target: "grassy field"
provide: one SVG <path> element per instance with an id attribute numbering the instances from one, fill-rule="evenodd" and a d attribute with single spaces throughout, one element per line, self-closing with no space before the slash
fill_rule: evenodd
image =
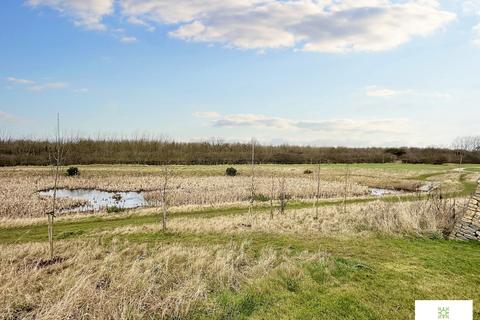
<path id="1" fill-rule="evenodd" d="M 115 214 L 74 214 L 58 218 L 55 227 L 55 259 L 49 259 L 48 252 L 46 218 L 38 215 L 4 216 L 0 228 L 0 319 L 138 319 L 414 319 L 414 301 L 420 299 L 474 299 L 475 319 L 480 319 L 480 243 L 443 240 L 444 232 L 450 227 L 452 216 L 459 213 L 465 202 L 465 196 L 475 190 L 478 166 L 434 165 L 349 165 L 353 181 L 360 188 L 393 181 L 399 184 L 434 182 L 440 191 L 429 194 L 412 194 L 378 197 L 349 194 L 345 203 L 340 193 L 321 198 L 318 218 L 312 206 L 312 199 L 306 196 L 290 201 L 285 214 L 270 214 L 269 204 L 258 202 L 250 213 L 243 200 L 225 206 L 208 204 L 172 207 L 167 231 L 160 230 L 160 209 L 146 208 Z M 140 166 L 81 166 L 82 178 L 78 185 L 92 185 L 104 179 L 112 186 L 135 187 L 161 174 L 161 168 Z M 48 168 L 21 167 L 0 169 L 0 178 L 4 189 L 11 184 L 38 182 L 28 190 L 48 186 Z M 262 165 L 257 168 L 257 176 L 286 175 L 294 182 L 312 179 L 302 171 L 314 167 L 306 165 L 278 166 Z M 184 179 L 222 177 L 227 166 L 175 166 L 173 170 Z M 345 165 L 322 166 L 322 181 L 334 182 L 344 177 Z M 241 174 L 248 175 L 248 166 L 236 166 Z"/>

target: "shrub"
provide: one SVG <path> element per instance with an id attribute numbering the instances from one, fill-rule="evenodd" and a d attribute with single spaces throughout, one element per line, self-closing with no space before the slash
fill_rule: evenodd
<path id="1" fill-rule="evenodd" d="M 115 206 L 109 206 L 111 207 L 107 207 L 107 213 L 117 213 L 125 211 L 125 210 L 126 209 Z"/>
<path id="2" fill-rule="evenodd" d="M 405 149 L 401 148 L 387 148 L 385 151 L 385 153 L 391 154 L 397 157 L 400 157 L 406 154 L 407 153 Z"/>
<path id="3" fill-rule="evenodd" d="M 237 170 L 235 168 L 231 167 L 230 167 L 226 169 L 226 175 L 229 176 L 236 176 L 237 174 Z"/>
<path id="4" fill-rule="evenodd" d="M 67 169 L 67 176 L 71 176 L 70 177 L 79 175 L 80 173 L 78 168 L 76 167 L 71 167 Z"/>
<path id="5" fill-rule="evenodd" d="M 311 174 L 314 172 L 312 170 L 308 169 L 306 169 L 306 171 L 305 169 L 303 173 L 306 174 Z"/>
<path id="6" fill-rule="evenodd" d="M 270 200 L 271 199 L 267 196 L 263 194 L 255 194 L 254 196 L 254 200 L 258 202 L 266 202 Z"/>

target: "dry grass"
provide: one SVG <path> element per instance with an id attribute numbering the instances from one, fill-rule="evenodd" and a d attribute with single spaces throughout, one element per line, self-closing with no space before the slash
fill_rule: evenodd
<path id="1" fill-rule="evenodd" d="M 222 170 L 215 167 L 199 167 L 200 176 L 196 174 L 193 168 L 173 167 L 176 177 L 172 181 L 169 196 L 170 206 L 184 206 L 188 207 L 211 206 L 247 202 L 250 196 L 250 181 L 248 176 L 242 175 L 233 178 L 222 175 Z M 19 168 L 0 168 L 0 218 L 15 218 L 44 217 L 45 213 L 51 209 L 49 199 L 39 197 L 37 191 L 52 188 L 53 180 L 47 167 L 21 167 Z M 59 188 L 76 188 L 99 189 L 109 191 L 146 191 L 145 196 L 153 205 L 158 203 L 160 193 L 158 191 L 162 183 L 162 177 L 158 167 L 103 166 L 81 167 L 81 176 L 72 178 L 62 176 L 59 182 Z M 352 167 L 348 188 L 348 197 L 357 197 L 369 195 L 369 187 L 400 188 L 414 191 L 421 182 L 410 179 L 416 174 L 424 174 L 432 171 L 386 170 L 358 168 Z M 293 199 L 307 200 L 315 198 L 316 182 L 313 175 L 304 175 L 303 170 L 309 166 L 266 166 L 258 166 L 256 184 L 256 195 L 266 198 L 270 195 L 271 175 L 286 177 L 286 193 Z M 338 167 L 326 167 L 322 172 L 320 194 L 321 198 L 332 198 L 343 197 L 345 191 L 343 174 L 345 169 Z M 458 178 L 461 172 L 450 172 L 447 176 L 445 184 L 448 190 L 458 190 Z M 59 204 L 60 208 L 68 208 L 82 202 L 73 200 L 61 200 Z M 443 183 L 441 176 L 435 176 L 439 184 Z M 277 179 L 276 186 L 278 194 L 279 181 Z"/>
<path id="2" fill-rule="evenodd" d="M 159 318 L 183 318 L 190 315 L 200 307 L 209 309 L 208 300 L 210 295 L 225 290 L 237 290 L 251 279 L 262 277 L 273 269 L 287 266 L 289 261 L 282 253 L 266 248 L 256 258 L 246 251 L 247 243 L 239 245 L 188 247 L 177 244 L 169 245 L 160 245 L 150 248 L 143 244 L 113 243 L 103 247 L 96 240 L 61 243 L 57 246 L 58 259 L 54 261 L 44 260 L 38 257 L 47 257 L 46 246 L 38 244 L 21 245 L 1 247 L 0 254 L 0 319 L 120 319 Z M 321 259 L 321 255 L 309 255 L 309 259 Z"/>
<path id="3" fill-rule="evenodd" d="M 0 217 L 9 218 L 43 217 L 47 211 L 51 210 L 51 204 L 48 198 L 43 198 L 38 195 L 38 191 L 52 188 L 53 180 L 45 169 L 33 170 L 12 170 L 8 168 L 0 170 Z M 248 201 L 250 194 L 250 181 L 248 177 L 237 177 L 233 178 L 222 176 L 199 177 L 193 176 L 187 177 L 179 176 L 172 181 L 169 196 L 170 206 L 215 206 L 225 203 L 235 203 Z M 146 191 L 145 198 L 154 205 L 158 202 L 160 194 L 158 190 L 162 184 L 163 178 L 159 175 L 136 175 L 114 172 L 108 177 L 95 171 L 88 173 L 88 171 L 79 176 L 74 178 L 62 176 L 59 181 L 59 188 L 79 189 L 79 188 L 104 190 L 109 191 Z M 314 197 L 315 191 L 315 183 L 311 177 L 287 177 L 287 193 L 294 199 L 310 199 Z M 343 195 L 343 182 L 326 182 L 322 184 L 321 193 L 323 197 L 328 198 Z M 261 177 L 256 180 L 257 194 L 269 195 L 271 182 L 269 177 Z M 348 188 L 350 196 L 368 195 L 368 187 L 355 183 L 351 183 Z M 82 203 L 74 200 L 62 200 L 58 203 L 60 208 L 68 208 Z"/>
<path id="4" fill-rule="evenodd" d="M 211 218 L 180 217 L 169 221 L 169 229 L 178 232 L 191 232 L 200 234 L 209 232 L 226 233 L 260 232 L 282 234 L 313 235 L 350 235 L 357 236 L 368 233 L 378 233 L 392 235 L 436 235 L 440 237 L 447 234 L 451 231 L 456 216 L 462 213 L 468 199 L 442 199 L 438 196 L 432 196 L 431 199 L 407 202 L 389 202 L 377 201 L 364 204 L 352 204 L 347 206 L 345 212 L 343 206 L 329 206 L 320 208 L 319 218 L 315 220 L 315 209 L 301 209 L 287 210 L 285 214 L 275 214 L 272 220 L 268 212 L 263 212 L 248 214 L 222 216 Z M 113 234 L 124 234 L 159 230 L 158 224 L 139 227 L 123 227 L 114 230 Z M 106 231 L 97 235 L 108 234 L 113 231 Z"/>
<path id="5" fill-rule="evenodd" d="M 413 281 L 411 272 L 404 274 L 393 268 L 382 269 L 384 264 L 404 263 L 405 267 L 417 266 L 421 281 L 437 273 L 435 283 L 441 283 L 452 292 L 458 293 L 466 285 L 444 278 L 450 261 L 437 263 L 446 256 L 447 241 L 427 242 L 403 241 L 402 257 L 397 258 L 399 244 L 386 237 L 368 237 L 373 233 L 398 236 L 409 235 L 429 236 L 446 234 L 451 229 L 454 218 L 465 204 L 466 199 L 443 199 L 438 193 L 425 200 L 402 202 L 377 201 L 368 203 L 321 207 L 317 220 L 314 208 L 289 210 L 284 214 L 275 213 L 272 220 L 268 211 L 229 215 L 178 216 L 168 222 L 169 233 L 159 233 L 160 224 L 136 226 L 92 228 L 68 239 L 57 241 L 55 247 L 57 258 L 48 261 L 48 246 L 44 243 L 32 243 L 0 245 L 0 319 L 186 319 L 199 318 L 199 312 L 205 318 L 223 318 L 217 298 L 225 292 L 241 295 L 245 288 L 258 286 L 259 280 L 271 278 L 273 272 L 281 272 L 287 280 L 303 272 L 305 299 L 317 300 L 332 306 L 335 315 L 343 313 L 343 306 L 338 304 L 349 291 L 351 301 L 359 301 L 391 315 L 397 312 L 397 300 L 403 296 L 410 303 L 425 287 Z M 44 223 L 42 200 L 35 197 L 35 191 L 49 186 L 52 182 L 47 170 L 0 170 L 0 213 L 5 225 L 14 226 Z M 181 175 L 176 178 L 173 203 L 184 205 L 171 210 L 197 210 L 199 205 L 228 207 L 240 200 L 248 207 L 244 199 L 248 194 L 248 177 L 198 176 Z M 162 180 L 160 175 L 85 170 L 81 176 L 73 179 L 62 177 L 61 184 L 67 187 L 93 187 L 116 191 L 154 188 Z M 389 183 L 388 178 L 406 182 L 404 172 L 373 176 L 359 168 L 352 174 L 351 196 L 363 196 L 368 182 Z M 316 188 L 313 176 L 288 174 L 287 191 L 297 198 L 312 198 Z M 274 304 L 264 307 L 282 312 L 278 305 L 281 299 L 290 299 L 291 314 L 297 315 L 295 304 L 303 300 L 289 290 L 276 297 L 277 289 L 267 290 L 279 279 L 274 279 L 262 288 L 266 292 L 259 304 L 270 300 Z M 324 197 L 334 197 L 343 193 L 341 174 L 331 176 L 327 171 L 322 182 Z M 375 295 L 377 290 L 387 297 L 391 287 L 401 287 L 403 291 L 388 298 L 396 304 L 376 305 Z M 336 266 L 326 273 L 326 278 L 318 283 L 308 271 L 314 265 L 323 270 L 326 261 Z M 329 252 L 337 250 L 336 255 L 356 258 L 352 261 L 324 254 L 326 248 L 316 244 L 316 240 L 330 238 Z M 260 194 L 270 187 L 269 174 L 259 175 L 257 189 Z M 448 173 L 444 178 L 436 175 L 432 181 L 454 185 L 458 174 Z M 469 255 L 473 262 L 460 262 L 449 270 L 449 277 L 456 269 L 476 264 L 474 255 Z M 412 257 L 414 246 L 426 258 L 431 257 L 427 264 Z M 475 271 L 461 271 L 457 277 L 471 284 L 468 275 Z M 322 294 L 330 285 L 333 289 L 330 303 Z M 135 210 L 134 215 L 152 214 L 152 209 Z M 73 214 L 58 220 L 76 220 L 84 215 Z M 370 260 L 374 267 L 357 260 L 357 255 Z M 379 252 L 365 253 L 372 243 Z M 450 253 L 459 252 L 453 243 Z M 111 218 L 131 214 L 127 211 Z M 343 250 L 341 246 L 349 244 L 350 248 Z M 430 257 L 432 246 L 437 251 Z M 338 246 L 338 240 L 343 238 L 343 244 Z M 25 219 L 8 219 L 21 216 Z M 390 281 L 399 278 L 395 285 Z M 107 220 L 108 215 L 100 213 Z"/>

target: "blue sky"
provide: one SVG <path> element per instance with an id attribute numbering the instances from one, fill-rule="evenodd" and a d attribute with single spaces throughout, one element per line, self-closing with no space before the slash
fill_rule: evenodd
<path id="1" fill-rule="evenodd" d="M 480 134 L 480 1 L 388 0 L 201 0 L 8 0 L 0 2 L 0 134 L 16 137 L 51 137 L 54 129 L 56 113 L 60 112 L 63 134 L 78 136 L 163 136 L 186 141 L 219 138 L 229 141 L 244 141 L 254 137 L 265 143 L 281 143 L 346 146 L 448 145 L 457 136 Z"/>

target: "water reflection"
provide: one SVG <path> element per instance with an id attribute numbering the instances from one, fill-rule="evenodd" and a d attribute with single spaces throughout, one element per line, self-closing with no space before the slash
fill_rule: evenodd
<path id="1" fill-rule="evenodd" d="M 91 189 L 57 189 L 57 198 L 63 198 L 84 200 L 88 201 L 86 205 L 79 206 L 66 211 L 84 212 L 87 211 L 96 211 L 110 207 L 115 207 L 127 209 L 131 208 L 135 208 L 147 205 L 147 201 L 144 198 L 144 194 L 141 192 L 110 192 Z M 46 196 L 53 197 L 53 190 L 48 190 L 39 192 L 39 196 Z"/>

